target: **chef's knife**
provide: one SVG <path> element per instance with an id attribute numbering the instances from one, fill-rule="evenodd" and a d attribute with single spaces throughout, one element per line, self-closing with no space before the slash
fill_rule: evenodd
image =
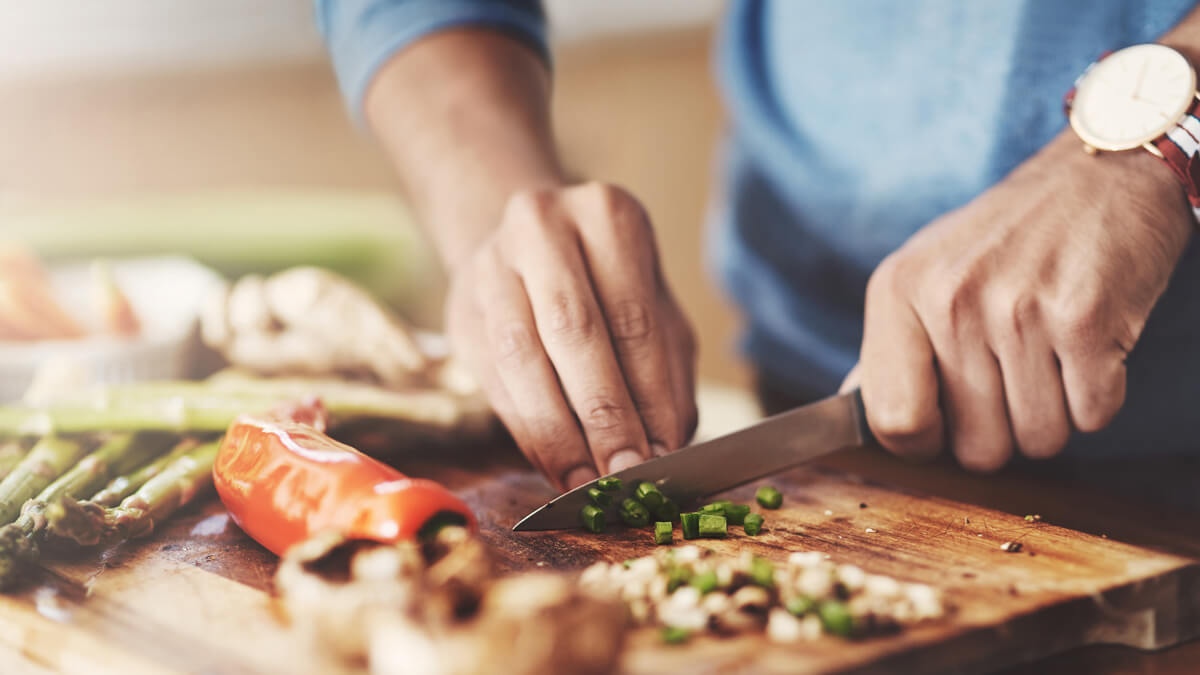
<path id="1" fill-rule="evenodd" d="M 842 449 L 872 444 L 874 440 L 867 425 L 860 390 L 855 390 L 776 415 L 747 428 L 706 442 L 695 444 L 670 454 L 612 474 L 630 488 L 644 481 L 655 483 L 664 494 L 680 503 L 722 491 Z M 565 529 L 580 526 L 580 509 L 590 501 L 586 490 L 594 484 L 588 483 L 563 494 L 532 512 L 514 526 L 514 531 Z"/>

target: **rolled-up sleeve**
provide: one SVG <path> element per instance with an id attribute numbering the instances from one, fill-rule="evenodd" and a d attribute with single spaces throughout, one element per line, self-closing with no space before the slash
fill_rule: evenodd
<path id="1" fill-rule="evenodd" d="M 511 35 L 532 47 L 549 63 L 549 55 L 546 43 L 545 17 L 540 0 L 314 0 L 317 25 L 327 44 L 343 95 L 355 119 L 361 122 L 363 98 L 367 89 L 378 70 L 396 51 L 426 35 L 444 29 L 469 25 L 489 27 Z"/>

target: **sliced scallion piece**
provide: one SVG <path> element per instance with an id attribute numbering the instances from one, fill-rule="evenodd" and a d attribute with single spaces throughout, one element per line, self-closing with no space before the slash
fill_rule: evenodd
<path id="1" fill-rule="evenodd" d="M 596 487 L 592 487 L 587 490 L 588 496 L 596 506 L 602 507 L 606 507 L 611 505 L 613 501 L 612 495 L 607 492 L 603 491 Z"/>
<path id="2" fill-rule="evenodd" d="M 705 538 L 725 538 L 727 535 L 727 522 L 724 516 L 702 512 L 699 516 L 698 527 L 699 536 Z"/>
<path id="3" fill-rule="evenodd" d="M 657 521 L 654 526 L 654 540 L 657 545 L 668 545 L 672 543 L 673 539 L 673 524 L 668 521 Z"/>
<path id="4" fill-rule="evenodd" d="M 666 521 L 673 522 L 680 519 L 680 511 L 678 505 L 672 500 L 668 498 L 664 498 L 662 503 L 659 507 L 653 511 L 656 519 L 662 521 Z"/>
<path id="5" fill-rule="evenodd" d="M 684 513 L 680 515 L 681 523 L 681 527 L 684 539 L 689 540 L 699 538 L 699 519 L 701 514 L 696 512 Z"/>
<path id="6" fill-rule="evenodd" d="M 649 523 L 650 519 L 650 514 L 646 507 L 640 502 L 632 498 L 627 498 L 622 502 L 619 512 L 621 519 L 628 525 L 632 527 L 643 527 Z"/>
<path id="7" fill-rule="evenodd" d="M 783 497 L 779 490 L 772 486 L 764 485 L 759 488 L 756 493 L 756 500 L 762 507 L 770 509 L 779 509 L 782 503 Z"/>
<path id="8" fill-rule="evenodd" d="M 718 579 L 715 571 L 709 570 L 693 575 L 688 584 L 698 589 L 701 594 L 706 594 L 716 589 L 718 585 Z"/>
<path id="9" fill-rule="evenodd" d="M 719 500 L 700 507 L 699 511 L 703 513 L 714 513 L 720 515 L 725 515 L 725 508 L 732 505 L 734 503 L 729 500 Z"/>
<path id="10" fill-rule="evenodd" d="M 724 507 L 724 514 L 729 524 L 734 525 L 743 525 L 745 517 L 751 512 L 750 505 L 732 503 Z"/>
<path id="11" fill-rule="evenodd" d="M 819 617 L 826 632 L 848 638 L 853 632 L 853 618 L 845 604 L 840 601 L 832 600 L 821 603 L 817 609 Z"/>
<path id="12" fill-rule="evenodd" d="M 803 616 L 814 610 L 816 605 L 812 598 L 806 595 L 799 595 L 790 599 L 786 604 L 786 610 L 790 613 L 796 616 Z"/>
<path id="13" fill-rule="evenodd" d="M 747 535 L 756 536 L 761 532 L 764 522 L 764 518 L 760 514 L 750 513 L 745 516 L 742 524 L 744 531 Z"/>
<path id="14" fill-rule="evenodd" d="M 604 531 L 606 524 L 604 512 L 596 506 L 591 504 L 587 504 L 582 507 L 580 515 L 583 524 L 585 528 L 594 533 L 600 533 Z"/>
<path id="15" fill-rule="evenodd" d="M 657 510 L 662 504 L 665 498 L 659 489 L 653 483 L 647 482 L 642 482 L 637 487 L 635 491 L 635 495 L 645 507 L 651 511 Z"/>
<path id="16" fill-rule="evenodd" d="M 769 560 L 760 557 L 756 557 L 752 559 L 750 571 L 751 580 L 757 585 L 766 588 L 772 588 L 774 585 L 774 566 Z"/>
<path id="17" fill-rule="evenodd" d="M 623 485 L 620 478 L 613 476 L 600 478 L 597 482 L 596 485 L 600 490 L 608 492 L 616 492 L 623 489 Z"/>
<path id="18" fill-rule="evenodd" d="M 668 585 L 667 589 L 669 593 L 673 592 L 681 586 L 689 582 L 692 576 L 691 568 L 683 565 L 675 565 L 670 568 L 668 572 Z"/>
<path id="19" fill-rule="evenodd" d="M 667 626 L 662 629 L 661 636 L 664 643 L 676 645 L 687 643 L 691 636 L 691 632 L 688 629 L 671 626 Z"/>

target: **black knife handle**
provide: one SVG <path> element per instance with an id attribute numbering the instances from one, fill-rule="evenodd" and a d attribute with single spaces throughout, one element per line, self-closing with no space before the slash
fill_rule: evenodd
<path id="1" fill-rule="evenodd" d="M 877 446 L 879 445 L 871 430 L 867 420 L 865 408 L 862 396 L 861 389 L 857 388 L 851 392 L 852 403 L 855 410 L 855 418 L 858 428 L 859 435 L 862 440 L 862 446 Z"/>

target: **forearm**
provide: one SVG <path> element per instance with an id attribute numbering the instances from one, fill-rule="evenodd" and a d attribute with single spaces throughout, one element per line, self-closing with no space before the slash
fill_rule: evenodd
<path id="1" fill-rule="evenodd" d="M 1172 47 L 1184 54 L 1194 67 L 1200 66 L 1200 5 L 1190 11 L 1182 20 L 1159 40 L 1162 44 Z"/>
<path id="2" fill-rule="evenodd" d="M 365 113 L 370 126 L 388 152 L 419 220 L 431 235 L 447 267 L 453 268 L 497 226 L 506 200 L 516 191 L 562 184 L 563 174 L 555 151 L 549 112 L 550 77 L 546 67 L 531 49 L 501 33 L 480 29 L 457 29 L 431 34 L 397 53 L 381 69 L 365 96 Z"/>

